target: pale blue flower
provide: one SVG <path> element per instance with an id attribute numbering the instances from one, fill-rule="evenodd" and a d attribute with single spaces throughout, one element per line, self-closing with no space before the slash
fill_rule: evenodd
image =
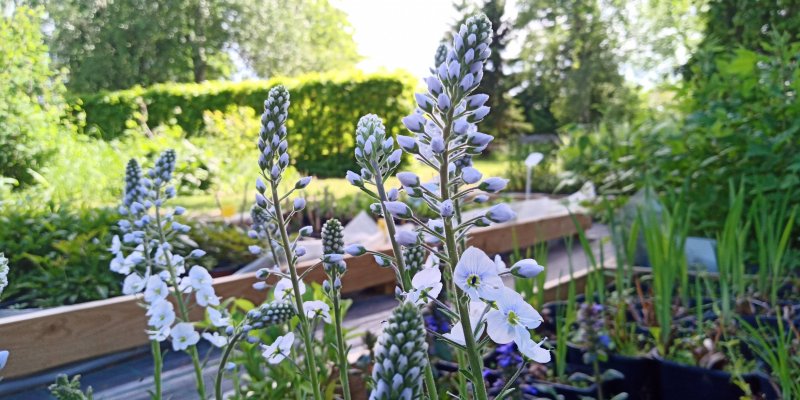
<path id="1" fill-rule="evenodd" d="M 506 222 L 516 217 L 516 215 L 507 204 L 503 203 L 491 207 L 484 216 L 493 222 L 500 223 Z"/>
<path id="2" fill-rule="evenodd" d="M 359 244 L 351 244 L 347 246 L 346 246 L 344 250 L 348 254 L 352 256 L 359 256 L 365 254 L 367 250 L 365 247 Z"/>
<path id="3" fill-rule="evenodd" d="M 396 233 L 395 238 L 400 245 L 405 246 L 411 246 L 417 244 L 419 238 L 417 232 L 405 230 L 401 230 Z"/>
<path id="4" fill-rule="evenodd" d="M 383 203 L 384 204 L 388 212 L 397 218 L 402 219 L 407 219 L 412 218 L 413 214 L 410 208 L 405 203 L 398 201 L 388 201 Z"/>
<path id="5" fill-rule="evenodd" d="M 172 340 L 172 347 L 174 351 L 180 351 L 185 350 L 190 346 L 194 345 L 200 340 L 200 335 L 195 330 L 191 323 L 183 322 L 175 325 L 172 329 L 170 333 Z"/>
<path id="6" fill-rule="evenodd" d="M 495 177 L 490 177 L 482 182 L 479 186 L 480 189 L 490 193 L 496 193 L 502 190 L 507 186 L 508 180 L 503 178 Z"/>
<path id="7" fill-rule="evenodd" d="M 512 266 L 511 271 L 513 274 L 524 278 L 532 278 L 538 275 L 544 271 L 544 267 L 540 265 L 533 259 L 524 259 L 517 262 Z"/>
<path id="8" fill-rule="evenodd" d="M 481 172 L 476 169 L 472 167 L 466 167 L 462 169 L 462 178 L 466 184 L 473 184 L 479 181 L 482 177 Z"/>
<path id="9" fill-rule="evenodd" d="M 397 174 L 396 176 L 403 186 L 408 187 L 416 187 L 420 185 L 420 181 L 419 177 L 415 174 L 411 172 L 405 172 L 405 171 Z"/>

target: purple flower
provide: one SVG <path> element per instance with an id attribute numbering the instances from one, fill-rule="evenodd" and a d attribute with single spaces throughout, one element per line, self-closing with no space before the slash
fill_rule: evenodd
<path id="1" fill-rule="evenodd" d="M 402 150 L 398 149 L 395 149 L 390 155 L 387 159 L 387 163 L 388 162 L 390 166 L 395 167 L 400 164 L 402 155 Z"/>
<path id="2" fill-rule="evenodd" d="M 305 208 L 306 204 L 306 200 L 301 197 L 297 197 L 299 198 L 295 198 L 293 202 L 293 206 L 295 211 L 299 211 Z"/>
<path id="3" fill-rule="evenodd" d="M 533 259 L 524 259 L 517 262 L 512 266 L 511 270 L 513 274 L 525 278 L 532 278 L 538 275 L 544 271 L 544 267 L 540 265 Z"/>
<path id="4" fill-rule="evenodd" d="M 359 244 L 351 244 L 347 246 L 346 246 L 344 250 L 346 253 L 352 256 L 359 256 L 365 254 L 367 251 L 365 247 Z"/>
<path id="5" fill-rule="evenodd" d="M 481 106 L 471 115 L 468 118 L 469 121 L 474 123 L 479 121 L 486 117 L 488 114 L 490 110 L 490 108 L 486 106 Z"/>
<path id="6" fill-rule="evenodd" d="M 466 134 L 469 128 L 469 124 L 465 118 L 461 118 L 457 120 L 456 120 L 453 125 L 453 132 L 458 135 L 461 135 Z"/>
<path id="7" fill-rule="evenodd" d="M 452 200 L 448 199 L 440 203 L 439 208 L 439 212 L 442 217 L 447 218 L 452 217 L 454 213 L 454 208 Z"/>
<path id="8" fill-rule="evenodd" d="M 267 189 L 266 185 L 265 184 L 261 178 L 259 176 L 256 181 L 256 187 L 257 191 L 263 194 Z"/>
<path id="9" fill-rule="evenodd" d="M 418 236 L 417 232 L 405 230 L 401 230 L 396 233 L 395 238 L 400 245 L 408 247 L 417 244 L 418 240 Z"/>
<path id="10" fill-rule="evenodd" d="M 480 147 L 488 145 L 494 138 L 493 136 L 484 133 L 478 132 L 475 132 L 468 134 L 468 143 L 473 146 Z"/>
<path id="11" fill-rule="evenodd" d="M 438 96 L 437 101 L 437 105 L 439 109 L 443 112 L 445 112 L 450 109 L 451 104 L 450 99 L 448 95 L 444 93 L 442 93 Z"/>
<path id="12" fill-rule="evenodd" d="M 430 98 L 424 94 L 420 93 L 415 93 L 415 98 L 419 108 L 424 111 L 430 113 L 433 111 L 433 107 L 434 105 Z M 412 130 L 411 128 L 408 129 Z"/>
<path id="13" fill-rule="evenodd" d="M 308 186 L 312 179 L 309 175 L 298 180 L 294 187 L 297 189 L 302 189 Z"/>
<path id="14" fill-rule="evenodd" d="M 431 140 L 430 146 L 432 151 L 437 154 L 442 154 L 445 150 L 445 144 L 444 139 L 440 136 L 434 136 Z"/>
<path id="15" fill-rule="evenodd" d="M 473 75 L 468 73 L 464 77 L 461 81 L 460 86 L 459 84 L 460 88 L 463 92 L 466 92 L 472 88 L 473 86 L 474 79 Z"/>
<path id="16" fill-rule="evenodd" d="M 397 188 L 391 188 L 387 193 L 387 199 L 390 201 L 397 201 L 399 197 L 399 192 Z"/>
<path id="17" fill-rule="evenodd" d="M 491 193 L 496 193 L 502 190 L 507 186 L 508 180 L 503 178 L 495 177 L 490 177 L 482 182 L 479 186 L 480 189 Z"/>
<path id="18" fill-rule="evenodd" d="M 420 133 L 424 132 L 425 118 L 421 114 L 417 113 L 412 114 L 403 118 L 402 122 L 406 127 L 409 130 L 416 133 Z M 400 139 L 398 136 L 398 141 Z"/>
<path id="19" fill-rule="evenodd" d="M 400 181 L 403 186 L 408 187 L 416 187 L 420 185 L 420 180 L 418 176 L 412 172 L 408 172 L 404 171 L 397 174 L 397 177 Z"/>
<path id="20" fill-rule="evenodd" d="M 260 193 L 257 193 L 255 197 L 256 204 L 260 207 L 265 208 L 267 208 L 267 201 L 265 197 Z"/>
<path id="21" fill-rule="evenodd" d="M 497 223 L 501 223 L 506 222 L 514 218 L 516 215 L 507 204 L 503 203 L 491 207 L 484 216 L 493 222 Z"/>
<path id="22" fill-rule="evenodd" d="M 480 195 L 476 195 L 473 199 L 474 202 L 480 204 L 487 202 L 489 200 L 489 196 L 485 194 L 478 194 Z"/>
<path id="23" fill-rule="evenodd" d="M 431 76 L 425 79 L 429 91 L 432 95 L 437 96 L 443 91 L 443 86 L 441 82 L 436 76 Z"/>
<path id="24" fill-rule="evenodd" d="M 477 109 L 483 106 L 489 98 L 489 95 L 480 93 L 466 97 L 465 101 L 468 108 L 471 109 Z"/>
<path id="25" fill-rule="evenodd" d="M 397 141 L 401 148 L 406 151 L 410 153 L 414 154 L 418 153 L 419 149 L 418 143 L 414 138 L 407 136 L 401 135 L 397 135 Z M 424 126 L 423 129 L 424 131 Z"/>
<path id="26" fill-rule="evenodd" d="M 385 208 L 386 206 L 387 211 L 395 217 L 401 219 L 407 219 L 412 218 L 413 214 L 410 208 L 405 203 L 398 201 L 389 201 L 384 203 Z"/>
<path id="27" fill-rule="evenodd" d="M 361 176 L 357 174 L 354 172 L 348 170 L 346 174 L 346 178 L 351 185 L 360 187 L 363 186 L 364 182 L 362 181 Z"/>
<path id="28" fill-rule="evenodd" d="M 473 184 L 479 181 L 482 177 L 481 172 L 476 169 L 472 167 L 466 167 L 462 169 L 462 178 L 466 184 Z"/>

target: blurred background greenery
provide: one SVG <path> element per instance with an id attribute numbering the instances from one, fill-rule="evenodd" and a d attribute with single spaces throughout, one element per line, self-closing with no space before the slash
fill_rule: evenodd
<path id="1" fill-rule="evenodd" d="M 124 165 L 132 156 L 147 164 L 164 148 L 175 148 L 179 155 L 178 176 L 182 201 L 198 218 L 196 229 L 220 264 L 240 264 L 248 258 L 236 226 L 217 219 L 248 209 L 256 159 L 252 156 L 261 104 L 270 85 L 285 83 L 294 96 L 288 124 L 295 172 L 319 177 L 308 197 L 322 214 L 348 219 L 363 208 L 356 193 L 340 177 L 352 166 L 353 131 L 359 115 L 379 113 L 393 134 L 402 133 L 400 119 L 413 110 L 412 96 L 421 76 L 407 71 L 361 71 L 357 25 L 351 24 L 348 1 L 162 0 L 5 0 L 0 23 L 0 222 L 0 248 L 11 260 L 12 274 L 5 302 L 22 306 L 52 306 L 111 296 L 119 293 L 119 284 L 107 270 L 105 247 L 112 233 L 113 207 L 121 196 Z M 493 52 L 480 91 L 490 93 L 493 111 L 480 128 L 498 137 L 488 158 L 477 164 L 486 175 L 506 175 L 515 191 L 525 190 L 524 158 L 533 151 L 543 152 L 545 159 L 534 171 L 533 190 L 547 193 L 570 193 L 590 181 L 615 204 L 622 204 L 648 182 L 658 192 L 680 193 L 692 207 L 690 234 L 705 235 L 719 231 L 727 214 L 729 182 L 744 183 L 749 200 L 758 196 L 777 202 L 788 192 L 793 204 L 800 203 L 800 117 L 798 55 L 800 51 L 800 4 L 790 0 L 458 0 L 452 6 L 453 16 L 442 33 L 476 11 L 485 13 L 494 24 Z M 427 24 L 422 8 L 408 24 Z"/>

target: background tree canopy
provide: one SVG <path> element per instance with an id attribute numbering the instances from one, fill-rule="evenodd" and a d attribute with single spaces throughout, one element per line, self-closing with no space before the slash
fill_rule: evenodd
<path id="1" fill-rule="evenodd" d="M 77 92 L 124 89 L 137 85 L 145 86 L 163 82 L 196 82 L 230 76 L 235 66 L 231 56 L 235 54 L 260 77 L 267 78 L 277 75 L 295 75 L 311 71 L 319 72 L 350 67 L 359 59 L 345 15 L 324 0 L 271 0 L 267 1 L 247 0 L 214 1 L 206 0 L 115 0 L 101 1 L 65 0 L 31 0 L 35 4 L 44 4 L 53 30 L 47 37 L 56 67 L 66 67 L 70 72 L 67 84 L 70 90 Z"/>

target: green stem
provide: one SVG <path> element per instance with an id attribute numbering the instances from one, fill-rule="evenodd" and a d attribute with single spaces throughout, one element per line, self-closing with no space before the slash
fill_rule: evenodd
<path id="1" fill-rule="evenodd" d="M 223 400 L 222 395 L 222 389 L 221 389 L 224 371 L 228 359 L 233 349 L 238 341 L 242 337 L 241 333 L 234 335 L 233 337 L 226 347 L 222 357 L 219 364 L 215 382 L 215 396 L 216 400 Z"/>
<path id="2" fill-rule="evenodd" d="M 346 344 L 344 340 L 342 322 L 342 316 L 340 300 L 338 290 L 332 297 L 335 322 L 335 327 L 337 338 L 337 342 L 339 362 L 340 377 L 343 395 L 345 400 L 351 400 L 351 396 L 349 384 L 349 363 L 347 359 L 347 351 Z"/>
<path id="3" fill-rule="evenodd" d="M 598 361 L 595 359 L 593 362 L 593 367 L 595 384 L 597 387 L 597 393 L 598 397 L 597 400 L 604 400 L 603 388 L 602 387 L 603 383 Z"/>
<path id="4" fill-rule="evenodd" d="M 170 257 L 165 256 L 167 265 L 167 269 L 170 274 L 171 284 L 174 291 L 174 296 L 178 304 L 181 319 L 186 322 L 190 321 L 187 307 L 182 294 L 179 290 L 178 277 L 173 265 L 172 266 Z M 205 399 L 206 397 L 201 365 L 198 352 L 196 346 L 192 345 L 187 350 L 192 359 L 195 375 L 197 392 L 201 399 Z M 156 204 L 156 222 L 161 243 L 167 243 L 166 239 L 161 221 L 160 211 L 160 207 Z"/>
<path id="5" fill-rule="evenodd" d="M 386 195 L 382 174 L 378 166 L 374 166 L 375 174 L 376 186 L 380 200 L 382 210 L 389 234 L 393 253 L 401 279 L 401 290 L 405 291 L 411 289 L 411 279 L 408 275 L 401 247 L 395 238 L 396 230 L 394 220 L 392 216 L 385 207 L 385 202 L 389 200 Z M 435 379 L 433 375 L 431 363 L 429 354 L 426 351 L 425 383 L 430 400 L 438 400 L 438 393 Z"/>
<path id="6" fill-rule="evenodd" d="M 303 310 L 303 302 L 299 284 L 300 282 L 297 271 L 294 258 L 291 253 L 291 246 L 288 234 L 286 228 L 277 188 L 278 182 L 271 181 L 271 188 L 274 211 L 277 225 L 280 233 L 282 246 L 286 257 L 292 283 L 295 302 L 298 317 L 300 321 L 300 328 L 306 352 L 305 360 L 313 393 L 316 400 L 322 400 L 318 378 L 318 373 L 313 345 L 312 334 L 309 322 Z"/>
<path id="7" fill-rule="evenodd" d="M 482 400 L 487 400 L 488 396 L 482 374 L 483 368 L 483 362 L 471 326 L 468 299 L 460 289 L 456 287 L 455 297 L 458 314 L 463 327 L 466 347 L 466 352 L 471 372 L 475 398 Z M 454 271 L 459 258 L 459 253 L 455 238 L 455 234 L 452 222 L 452 217 L 443 219 L 450 272 Z M 449 156 L 448 151 L 444 151 L 440 163 L 440 196 L 442 201 L 450 200 L 448 167 L 449 165 Z M 448 143 L 452 122 L 452 110 L 446 117 L 443 133 L 444 141 Z"/>
<path id="8" fill-rule="evenodd" d="M 162 356 L 159 342 L 154 339 L 151 343 L 151 352 L 153 356 L 154 362 L 154 384 L 155 388 L 152 396 L 154 400 L 160 400 L 162 397 L 162 388 L 161 375 L 163 364 Z"/>
<path id="9" fill-rule="evenodd" d="M 382 173 L 379 166 L 375 165 L 375 182 L 380 200 L 382 210 L 386 224 L 396 263 L 401 279 L 401 290 L 405 291 L 411 289 L 411 279 L 406 271 L 405 262 L 400 246 L 395 237 L 396 233 L 396 228 L 393 217 L 387 210 L 385 204 L 388 200 L 384 186 Z"/>

